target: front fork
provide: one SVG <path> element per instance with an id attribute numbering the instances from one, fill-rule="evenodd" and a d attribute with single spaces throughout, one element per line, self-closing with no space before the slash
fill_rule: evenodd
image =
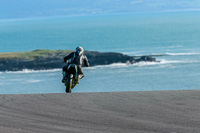
<path id="1" fill-rule="evenodd" d="M 80 79 L 84 76 L 76 74 L 74 80 L 75 82 L 72 84 L 77 85 L 79 83 L 79 79 Z M 66 81 L 68 77 L 68 73 L 65 71 L 62 72 L 64 79 L 65 77 L 65 81 Z M 72 78 L 71 76 L 70 78 Z"/>
<path id="2" fill-rule="evenodd" d="M 80 75 L 76 74 L 75 79 L 75 84 L 77 85 L 79 82 L 79 76 Z"/>

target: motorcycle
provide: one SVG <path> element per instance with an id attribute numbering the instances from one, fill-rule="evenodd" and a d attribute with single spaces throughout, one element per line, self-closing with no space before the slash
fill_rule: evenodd
<path id="1" fill-rule="evenodd" d="M 66 93 L 71 93 L 72 89 L 78 84 L 79 80 L 78 69 L 76 64 L 70 64 L 68 67 L 68 73 L 65 78 L 66 79 L 64 83 L 66 87 Z"/>

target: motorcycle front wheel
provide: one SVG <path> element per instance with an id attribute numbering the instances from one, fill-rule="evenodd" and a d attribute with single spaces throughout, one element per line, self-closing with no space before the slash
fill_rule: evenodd
<path id="1" fill-rule="evenodd" d="M 69 74 L 67 80 L 65 84 L 66 88 L 66 93 L 71 93 L 72 87 L 72 83 L 73 75 L 71 74 Z"/>

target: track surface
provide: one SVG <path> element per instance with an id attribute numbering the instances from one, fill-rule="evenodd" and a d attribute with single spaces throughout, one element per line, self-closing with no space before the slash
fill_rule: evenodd
<path id="1" fill-rule="evenodd" d="M 167 91 L 145 92 L 126 92 L 92 93 L 83 93 L 61 94 L 40 94 L 22 95 L 24 94 L 16 95 L 0 95 L 0 133 L 68 133 L 99 133 L 103 132 L 107 133 L 111 132 L 116 133 L 190 133 L 200 133 L 200 91 L 195 90 L 193 91 Z"/>

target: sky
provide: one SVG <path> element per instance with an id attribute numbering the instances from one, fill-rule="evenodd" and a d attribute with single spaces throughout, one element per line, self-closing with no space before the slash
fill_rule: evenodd
<path id="1" fill-rule="evenodd" d="M 47 17 L 60 16 L 84 15 L 106 14 L 117 13 L 140 12 L 150 12 L 171 11 L 200 10 L 200 0 L 0 0 L 0 19 L 21 18 Z"/>

